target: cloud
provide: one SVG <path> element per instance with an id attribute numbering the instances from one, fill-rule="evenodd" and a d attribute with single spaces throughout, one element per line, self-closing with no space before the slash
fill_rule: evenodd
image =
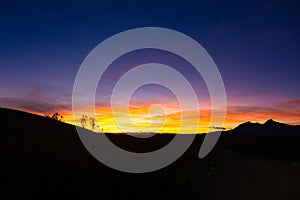
<path id="1" fill-rule="evenodd" d="M 300 124 L 300 100 L 285 101 L 280 103 L 267 105 L 268 106 L 236 106 L 232 105 L 227 107 L 227 113 L 225 123 L 225 125 L 221 127 L 215 124 L 209 124 L 211 117 L 211 112 L 208 108 L 210 106 L 204 106 L 204 109 L 200 109 L 200 111 L 187 110 L 181 111 L 178 103 L 169 101 L 168 102 L 152 99 L 142 98 L 135 101 L 130 101 L 129 107 L 130 113 L 130 117 L 132 117 L 142 125 L 148 124 L 150 114 L 153 121 L 152 128 L 157 128 L 155 127 L 165 120 L 166 128 L 163 129 L 164 132 L 175 132 L 182 122 L 186 127 L 185 132 L 187 132 L 196 125 L 198 119 L 202 129 L 198 132 L 203 132 L 208 129 L 222 130 L 236 127 L 237 125 L 246 121 L 259 122 L 263 122 L 271 118 L 278 121 L 290 124 Z M 57 88 L 44 88 L 36 86 L 37 87 L 19 94 L 13 97 L 0 97 L 0 107 L 4 107 L 21 110 L 38 114 L 50 114 L 54 112 L 58 112 L 65 116 L 66 121 L 71 123 L 73 122 L 71 94 Z M 116 127 L 115 121 L 116 117 L 122 121 L 127 117 L 127 109 L 122 105 L 116 109 L 115 115 L 113 117 L 110 102 L 104 98 L 96 102 L 97 118 L 105 130 L 113 132 L 121 132 Z M 162 113 L 159 108 L 152 113 L 150 108 L 154 104 L 161 104 L 164 108 Z M 151 131 L 150 126 L 146 131 Z M 58 90 L 55 92 L 52 90 Z"/>
<path id="2" fill-rule="evenodd" d="M 17 98 L 4 97 L 0 97 L 0 107 L 4 107 L 8 108 L 15 109 L 32 112 L 43 114 L 46 114 L 54 112 L 61 112 L 66 111 L 70 112 L 71 108 L 71 104 L 54 103 L 50 101 L 39 101 Z"/>
<path id="3" fill-rule="evenodd" d="M 226 130 L 226 128 L 222 127 L 211 126 L 210 129 L 222 130 Z"/>
<path id="4" fill-rule="evenodd" d="M 295 100 L 291 101 L 286 101 L 278 104 L 274 104 L 267 106 L 229 106 L 227 110 L 227 119 L 226 121 L 232 124 L 243 123 L 241 122 L 249 121 L 258 122 L 262 122 L 271 118 L 285 123 L 292 124 L 300 124 L 300 100 Z"/>

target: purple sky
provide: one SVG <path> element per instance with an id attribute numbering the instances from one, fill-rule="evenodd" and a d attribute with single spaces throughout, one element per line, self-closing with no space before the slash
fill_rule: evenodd
<path id="1" fill-rule="evenodd" d="M 54 1 L 45 2 L 33 1 L 0 1 L 0 22 L 1 26 L 0 49 L 0 106 L 42 113 L 47 113 L 57 111 L 65 112 L 71 109 L 71 101 L 72 89 L 76 74 L 83 60 L 92 49 L 102 41 L 115 34 L 125 30 L 139 27 L 150 26 L 164 27 L 176 30 L 188 35 L 200 43 L 208 52 L 214 60 L 222 74 L 226 89 L 229 106 L 267 106 L 300 99 L 299 87 L 300 83 L 300 43 L 299 39 L 300 31 L 300 4 L 296 1 L 289 0 L 285 1 L 210 1 L 202 4 L 197 1 L 172 2 L 156 1 L 117 2 L 109 1 L 95 1 L 91 0 L 66 2 Z M 194 72 L 185 61 L 167 52 L 144 50 L 125 55 L 114 62 L 107 74 L 103 88 L 99 87 L 96 96 L 100 103 L 106 104 L 109 99 L 109 94 L 117 78 L 127 70 L 134 66 L 152 61 L 168 64 L 177 69 L 187 76 L 197 92 L 198 99 L 208 99 L 208 94 L 203 81 Z M 163 89 L 149 86 L 140 90 L 134 98 L 135 101 L 144 102 L 150 101 L 153 93 L 157 102 L 170 98 L 170 94 Z"/>

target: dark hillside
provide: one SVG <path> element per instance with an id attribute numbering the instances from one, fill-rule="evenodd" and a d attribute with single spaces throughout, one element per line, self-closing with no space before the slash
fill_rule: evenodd
<path id="1" fill-rule="evenodd" d="M 180 158 L 168 167 L 154 172 L 143 174 L 128 174 L 111 169 L 100 163 L 89 154 L 81 142 L 74 126 L 47 118 L 9 109 L 0 109 L 0 117 L 1 123 L 0 130 L 1 138 L 0 142 L 1 168 L 0 177 L 1 193 L 13 196 L 39 198 L 51 197 L 80 198 L 96 197 L 102 199 L 231 199 L 299 199 L 300 177 L 300 146 L 299 127 L 282 124 L 272 121 L 262 124 L 245 123 L 233 130 L 223 133 L 217 145 L 209 155 L 201 160 L 197 157 L 204 135 L 198 135 L 189 150 Z M 175 136 L 171 135 L 157 135 L 150 139 L 138 139 L 125 135 L 116 135 L 108 134 L 107 136 L 115 143 L 123 148 L 138 152 L 144 152 L 160 148 L 169 142 Z M 97 134 L 88 130 L 86 134 Z"/>

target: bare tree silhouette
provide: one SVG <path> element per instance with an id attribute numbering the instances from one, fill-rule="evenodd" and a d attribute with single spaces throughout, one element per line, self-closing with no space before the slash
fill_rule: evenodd
<path id="1" fill-rule="evenodd" d="M 99 128 L 99 127 L 96 122 L 97 122 L 95 118 L 91 117 L 89 117 L 86 115 L 82 115 L 82 117 L 80 119 L 81 126 L 84 128 L 91 128 L 89 129 L 94 130 L 98 128 Z"/>
<path id="2" fill-rule="evenodd" d="M 96 125 L 95 120 L 96 122 L 95 118 L 90 117 L 89 121 L 90 119 L 90 123 L 92 130 L 94 130 Z"/>
<path id="3" fill-rule="evenodd" d="M 50 116 L 49 114 L 44 115 L 47 117 L 55 120 L 64 122 L 64 118 L 63 115 L 59 114 L 61 113 L 55 112 L 54 114 Z"/>
<path id="4" fill-rule="evenodd" d="M 84 115 L 83 114 L 81 118 L 80 119 L 81 125 L 84 129 L 86 127 L 88 119 L 88 116 Z"/>

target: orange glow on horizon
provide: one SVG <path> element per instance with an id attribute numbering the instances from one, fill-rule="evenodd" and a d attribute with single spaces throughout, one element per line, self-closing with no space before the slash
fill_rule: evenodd
<path id="1" fill-rule="evenodd" d="M 211 129 L 214 124 L 210 125 L 211 115 L 211 111 L 208 109 L 202 109 L 199 111 L 180 111 L 179 105 L 174 105 L 163 103 L 162 102 L 161 107 L 144 104 L 142 105 L 130 105 L 129 109 L 129 118 L 126 114 L 127 112 L 127 108 L 121 108 L 113 115 L 111 108 L 107 106 L 97 107 L 95 116 L 98 126 L 92 131 L 99 132 L 108 132 L 112 133 L 133 132 L 178 133 L 206 133 L 210 131 L 215 131 L 220 129 Z M 232 129 L 238 125 L 247 121 L 263 123 L 271 118 L 276 121 L 294 125 L 300 125 L 299 107 L 300 103 L 297 106 L 288 104 L 283 104 L 266 107 L 228 106 L 224 126 L 218 128 L 223 128 L 226 130 Z M 72 112 L 65 111 L 60 113 L 64 116 L 65 123 L 81 126 L 80 121 L 81 116 L 76 116 L 74 122 Z M 121 123 L 121 127 L 126 127 L 125 131 L 119 128 L 117 121 Z M 184 122 L 184 126 L 179 131 L 180 124 Z M 92 129 L 88 124 L 85 128 Z M 36 114 L 41 114 L 36 112 L 30 112 Z M 129 119 L 133 122 L 127 123 Z M 182 119 L 182 115 L 186 116 Z"/>

